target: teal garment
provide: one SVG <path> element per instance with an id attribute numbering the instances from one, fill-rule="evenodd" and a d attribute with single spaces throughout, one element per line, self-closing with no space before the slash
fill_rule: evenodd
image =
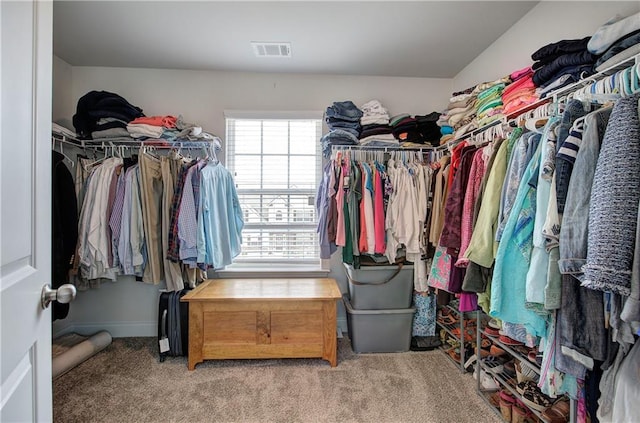
<path id="1" fill-rule="evenodd" d="M 526 295 L 527 307 L 540 313 L 547 314 L 544 308 L 545 300 L 545 288 L 548 284 L 549 252 L 546 248 L 546 239 L 543 232 L 550 200 L 551 186 L 551 179 L 545 175 L 544 163 L 552 153 L 555 158 L 555 140 L 552 136 L 559 121 L 559 117 L 553 117 L 546 123 L 541 141 L 541 149 L 539 168 L 537 179 L 535 225 L 533 236 L 533 247 L 530 266 L 527 276 L 526 289 Z"/>
<path id="2" fill-rule="evenodd" d="M 360 218 L 359 207 L 362 197 L 362 186 L 361 171 L 359 165 L 355 161 L 351 161 L 350 168 L 350 179 L 349 190 L 346 198 L 347 198 L 349 221 L 349 230 L 351 235 L 352 249 L 352 253 L 354 257 L 360 255 L 358 242 L 360 233 Z"/>
<path id="3" fill-rule="evenodd" d="M 536 196 L 535 187 L 529 183 L 538 170 L 541 150 L 541 144 L 539 143 L 523 174 L 513 207 L 507 219 L 502 238 L 497 252 L 492 283 L 490 315 L 507 322 L 524 325 L 528 333 L 534 336 L 544 336 L 546 332 L 546 320 L 534 312 L 525 308 L 526 277 L 530 263 L 533 235 Z"/>
<path id="4" fill-rule="evenodd" d="M 480 101 L 487 98 L 488 97 L 494 95 L 501 95 L 501 94 L 505 87 L 505 83 L 498 83 L 485 90 L 481 92 L 477 95 L 477 99 Z"/>
<path id="5" fill-rule="evenodd" d="M 488 99 L 488 100 L 478 105 L 477 110 L 477 115 L 481 117 L 482 117 L 483 113 L 493 108 L 503 105 L 501 97 L 499 97 L 492 99 Z"/>
<path id="6" fill-rule="evenodd" d="M 241 233 L 244 226 L 243 215 L 232 174 L 220 164 L 208 164 L 201 171 L 200 193 L 197 246 L 198 256 L 197 261 L 211 266 L 215 269 L 219 269 L 231 264 L 233 259 L 241 252 L 242 237 Z"/>

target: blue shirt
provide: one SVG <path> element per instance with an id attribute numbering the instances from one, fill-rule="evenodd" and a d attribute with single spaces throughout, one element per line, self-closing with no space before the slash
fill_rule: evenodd
<path id="1" fill-rule="evenodd" d="M 215 269 L 219 269 L 232 263 L 233 259 L 241 252 L 241 232 L 244 226 L 243 216 L 232 175 L 223 165 L 210 163 L 201 170 L 200 175 L 201 180 L 200 187 L 200 192 L 197 247 L 198 251 L 198 263 L 204 263 L 210 265 Z"/>

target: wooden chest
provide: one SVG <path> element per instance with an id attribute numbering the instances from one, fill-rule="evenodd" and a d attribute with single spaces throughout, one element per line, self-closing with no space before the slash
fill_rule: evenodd
<path id="1" fill-rule="evenodd" d="M 319 357 L 329 361 L 332 367 L 337 365 L 337 353 L 336 302 L 342 296 L 334 278 L 313 279 L 217 279 L 205 281 L 181 299 L 189 303 L 189 341 L 188 368 L 192 370 L 205 359 L 295 358 L 306 358 Z"/>

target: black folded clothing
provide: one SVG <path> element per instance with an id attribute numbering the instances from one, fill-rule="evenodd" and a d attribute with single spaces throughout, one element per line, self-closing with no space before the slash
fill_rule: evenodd
<path id="1" fill-rule="evenodd" d="M 90 138 L 92 132 L 96 131 L 97 121 L 101 118 L 113 117 L 128 122 L 138 117 L 144 116 L 142 109 L 129 103 L 127 100 L 117 94 L 104 91 L 90 91 L 79 99 L 77 105 L 76 113 L 73 117 L 73 124 L 78 135 L 82 138 Z"/>
<path id="2" fill-rule="evenodd" d="M 436 122 L 439 120 L 441 113 L 437 112 L 433 112 L 427 115 L 415 115 L 415 119 L 418 123 L 418 124 L 422 123 L 431 122 Z"/>
<path id="3" fill-rule="evenodd" d="M 547 56 L 577 52 L 587 50 L 587 45 L 591 37 L 589 36 L 582 39 L 562 40 L 555 43 L 547 44 L 531 54 L 531 60 L 537 61 L 542 59 Z"/>

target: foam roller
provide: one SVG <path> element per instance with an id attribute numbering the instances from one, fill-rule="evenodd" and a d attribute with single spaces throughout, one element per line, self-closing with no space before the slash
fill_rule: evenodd
<path id="1" fill-rule="evenodd" d="M 75 345 L 56 357 L 52 361 L 52 377 L 55 378 L 67 372 L 105 348 L 111 343 L 112 338 L 109 332 L 105 331 L 100 331 L 87 339 Z"/>

